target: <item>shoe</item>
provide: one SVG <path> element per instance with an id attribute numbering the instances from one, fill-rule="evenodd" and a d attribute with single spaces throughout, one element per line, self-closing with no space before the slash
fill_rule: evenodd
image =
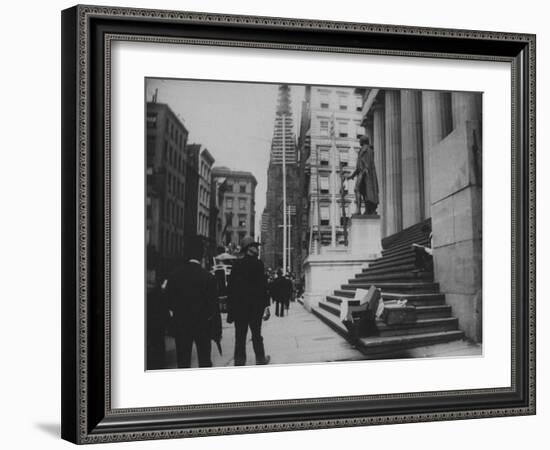
<path id="1" fill-rule="evenodd" d="M 263 360 L 259 361 L 256 362 L 257 365 L 265 365 L 269 364 L 270 360 L 270 356 L 268 355 L 266 356 L 265 356 Z"/>

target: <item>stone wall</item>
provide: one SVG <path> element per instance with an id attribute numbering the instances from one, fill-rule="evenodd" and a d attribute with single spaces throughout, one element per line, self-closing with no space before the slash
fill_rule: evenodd
<path id="1" fill-rule="evenodd" d="M 479 125 L 477 121 L 467 121 L 459 125 L 444 139 L 430 150 L 431 180 L 431 210 L 433 237 L 435 279 L 440 285 L 441 292 L 446 293 L 446 302 L 453 307 L 453 314 L 459 318 L 459 327 L 465 332 L 467 337 L 479 343 L 482 339 L 481 305 L 482 293 L 482 202 L 480 142 Z"/>

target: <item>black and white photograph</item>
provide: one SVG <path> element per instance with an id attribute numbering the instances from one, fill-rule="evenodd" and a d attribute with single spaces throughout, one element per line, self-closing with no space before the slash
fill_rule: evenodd
<path id="1" fill-rule="evenodd" d="M 188 79 L 146 78 L 144 108 L 146 161 L 144 210 L 146 267 L 145 370 L 347 362 L 387 359 L 483 356 L 482 275 L 482 92 L 343 86 Z"/>

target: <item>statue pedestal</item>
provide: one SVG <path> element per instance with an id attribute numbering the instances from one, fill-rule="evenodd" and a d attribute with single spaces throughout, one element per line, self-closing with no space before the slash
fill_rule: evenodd
<path id="1" fill-rule="evenodd" d="M 368 267 L 370 262 L 379 257 L 382 249 L 381 244 L 380 219 L 379 215 L 354 215 L 351 219 L 351 225 L 348 237 L 349 247 L 337 248 L 322 248 L 320 254 L 312 254 L 307 257 L 304 263 L 305 285 L 304 304 L 307 310 L 318 307 L 319 301 L 331 294 L 342 285 L 346 283 L 364 268 Z"/>
<path id="2" fill-rule="evenodd" d="M 358 258 L 363 258 L 366 260 L 371 260 L 379 257 L 382 249 L 381 244 L 380 219 L 380 215 L 353 215 L 351 218 L 351 226 L 349 232 L 349 250 L 351 255 Z"/>
<path id="3" fill-rule="evenodd" d="M 346 283 L 364 268 L 368 267 L 370 261 L 357 257 L 353 256 L 345 250 L 328 250 L 320 254 L 309 255 L 304 262 L 305 287 L 304 298 L 304 306 L 309 312 L 313 308 L 318 307 L 319 301 L 325 299 L 327 295 L 331 295 L 336 289 L 340 289 L 341 285 Z"/>

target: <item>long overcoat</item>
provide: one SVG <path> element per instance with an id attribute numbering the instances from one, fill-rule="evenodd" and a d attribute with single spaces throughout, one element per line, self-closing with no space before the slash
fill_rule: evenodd
<path id="1" fill-rule="evenodd" d="M 356 181 L 355 191 L 360 192 L 365 199 L 375 204 L 379 204 L 379 194 L 378 183 L 374 159 L 374 151 L 372 146 L 365 144 L 361 148 L 358 154 L 356 168 L 358 174 Z"/>

